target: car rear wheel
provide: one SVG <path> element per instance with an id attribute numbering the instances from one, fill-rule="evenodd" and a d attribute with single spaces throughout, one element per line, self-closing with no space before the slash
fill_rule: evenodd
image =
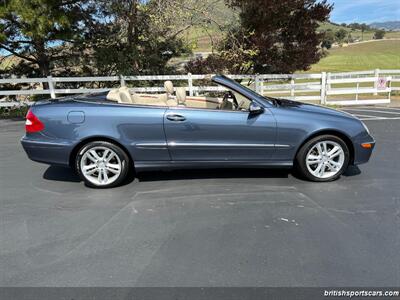
<path id="1" fill-rule="evenodd" d="M 296 164 L 300 173 L 306 178 L 312 181 L 323 182 L 336 180 L 347 168 L 350 160 L 350 155 L 348 147 L 344 141 L 337 136 L 329 135 L 323 135 L 314 138 L 304 144 L 299 151 L 296 158 Z"/>
<path id="2" fill-rule="evenodd" d="M 80 176 L 87 186 L 98 188 L 108 188 L 117 186 L 123 182 L 127 175 L 129 170 L 129 157 L 121 148 L 116 145 L 109 142 L 101 141 L 95 141 L 87 144 L 79 150 L 76 159 L 76 168 Z"/>

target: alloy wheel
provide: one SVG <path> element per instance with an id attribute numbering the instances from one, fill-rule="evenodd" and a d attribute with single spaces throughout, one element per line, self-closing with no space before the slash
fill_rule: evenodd
<path id="1" fill-rule="evenodd" d="M 306 156 L 306 165 L 309 172 L 314 176 L 318 178 L 324 179 L 332 177 L 336 175 L 342 168 L 345 161 L 345 153 L 341 145 L 334 141 L 328 140 L 318 142 L 311 147 Z"/>
<path id="2" fill-rule="evenodd" d="M 116 152 L 109 148 L 102 146 L 97 146 L 88 149 L 82 156 L 80 163 L 80 168 L 83 175 L 88 181 L 97 186 L 109 185 L 116 181 L 120 175 L 122 170 L 122 164 L 120 159 Z"/>

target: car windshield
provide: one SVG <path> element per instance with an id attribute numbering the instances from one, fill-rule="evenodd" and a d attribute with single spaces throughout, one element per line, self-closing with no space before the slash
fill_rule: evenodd
<path id="1" fill-rule="evenodd" d="M 257 98 L 258 99 L 266 101 L 270 103 L 271 104 L 276 104 L 276 103 L 275 99 L 264 96 L 256 92 L 247 86 L 244 85 L 239 83 L 236 81 L 228 77 L 221 75 L 223 76 L 219 76 L 221 79 L 222 77 L 225 82 L 230 82 L 230 83 L 238 88 L 238 92 L 243 91 L 244 91 L 252 96 Z"/>

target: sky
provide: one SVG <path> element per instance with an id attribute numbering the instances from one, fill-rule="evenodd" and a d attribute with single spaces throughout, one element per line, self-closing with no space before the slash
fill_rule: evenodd
<path id="1" fill-rule="evenodd" d="M 334 4 L 334 8 L 331 14 L 331 21 L 337 23 L 350 23 L 354 22 L 361 23 L 366 23 L 388 21 L 396 21 L 400 20 L 400 0 L 328 0 L 328 2 Z"/>

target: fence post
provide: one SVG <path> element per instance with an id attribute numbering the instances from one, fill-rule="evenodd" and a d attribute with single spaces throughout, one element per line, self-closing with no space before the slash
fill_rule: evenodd
<path id="1" fill-rule="evenodd" d="M 193 83 L 192 74 L 190 73 L 186 74 L 188 75 L 188 84 L 189 92 L 189 96 L 193 96 Z"/>
<path id="2" fill-rule="evenodd" d="M 331 74 L 329 71 L 326 76 L 326 80 L 327 78 L 328 82 L 331 78 Z M 331 83 L 328 83 L 326 88 L 329 90 L 331 89 Z"/>
<path id="3" fill-rule="evenodd" d="M 293 77 L 290 82 L 291 88 L 290 93 L 291 97 L 294 97 L 295 93 L 294 87 L 295 89 L 294 82 L 295 84 Z"/>
<path id="4" fill-rule="evenodd" d="M 374 88 L 376 91 L 378 87 L 379 73 L 379 69 L 375 69 L 374 72 L 374 76 L 376 79 L 374 83 Z M 377 90 L 376 92 L 375 90 L 374 95 L 378 95 Z"/>
<path id="5" fill-rule="evenodd" d="M 122 75 L 120 75 L 120 83 L 121 87 L 124 87 L 126 85 L 124 76 Z"/>
<path id="6" fill-rule="evenodd" d="M 254 89 L 255 87 L 255 92 L 258 93 L 259 93 L 260 89 L 260 81 L 259 74 L 256 74 L 255 77 L 255 85 Z"/>
<path id="7" fill-rule="evenodd" d="M 322 104 L 326 104 L 326 100 L 327 94 L 326 96 L 327 80 L 327 74 L 326 72 L 322 72 L 321 75 L 321 96 L 320 103 Z M 329 86 L 328 87 L 329 89 Z"/>
<path id="8" fill-rule="evenodd" d="M 259 95 L 260 93 L 263 97 L 264 95 L 264 78 L 261 76 L 259 76 Z"/>
<path id="9" fill-rule="evenodd" d="M 53 80 L 52 76 L 47 76 L 48 87 L 50 92 L 51 98 L 54 99 L 56 98 L 55 90 L 53 82 Z"/>

